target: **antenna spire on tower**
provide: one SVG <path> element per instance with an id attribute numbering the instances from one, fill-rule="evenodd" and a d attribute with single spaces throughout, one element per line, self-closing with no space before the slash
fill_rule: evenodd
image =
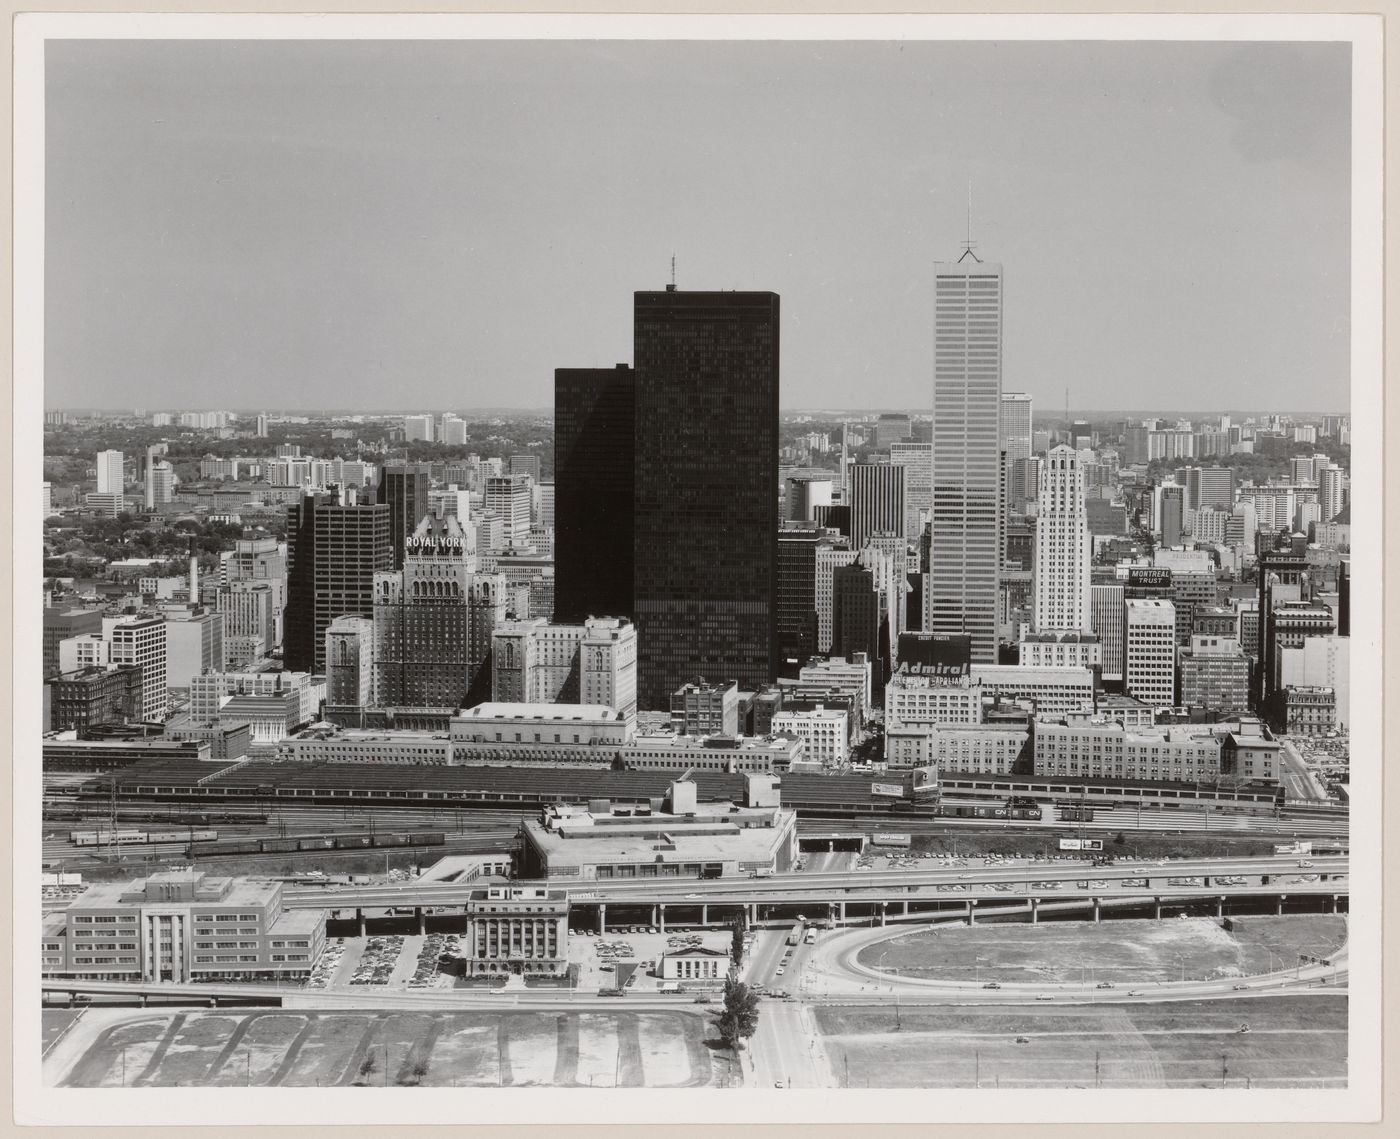
<path id="1" fill-rule="evenodd" d="M 964 248 L 963 256 L 959 258 L 959 263 L 970 255 L 976 263 L 982 261 L 973 251 L 976 245 L 972 238 L 972 180 L 969 178 L 968 187 L 967 220 L 967 236 L 963 244 Z"/>
<path id="2" fill-rule="evenodd" d="M 674 253 L 671 258 L 671 277 L 670 282 L 667 287 L 667 292 L 672 292 L 676 291 L 676 261 Z"/>

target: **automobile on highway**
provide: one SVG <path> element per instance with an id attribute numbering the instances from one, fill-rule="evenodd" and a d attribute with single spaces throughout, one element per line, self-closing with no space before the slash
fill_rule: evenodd
<path id="1" fill-rule="evenodd" d="M 1001 985 L 994 981 L 993 981 L 982 984 L 984 989 L 1000 989 Z"/>
<path id="2" fill-rule="evenodd" d="M 1035 999 L 1038 1001 L 1049 1001 L 1054 999 L 1051 994 L 1038 994 Z"/>

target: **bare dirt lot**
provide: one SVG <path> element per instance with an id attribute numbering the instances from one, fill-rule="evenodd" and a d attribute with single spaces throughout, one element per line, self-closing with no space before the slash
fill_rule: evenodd
<path id="1" fill-rule="evenodd" d="M 1153 921 L 1118 920 L 1101 923 L 996 924 L 921 932 L 868 946 L 857 958 L 862 965 L 915 977 L 960 981 L 1043 982 L 1107 981 L 1130 984 L 1243 976 L 1295 967 L 1300 952 L 1325 957 L 1342 944 L 1346 936 L 1346 918 L 1324 915 L 1232 918 L 1233 930 L 1226 930 L 1218 920 L 1202 919 Z"/>
<path id="2" fill-rule="evenodd" d="M 1075 1087 L 1342 1087 L 1346 1083 L 1347 999 L 1329 995 L 1041 1009 L 1032 1007 L 1000 1006 L 900 1010 L 897 1027 L 892 1008 L 818 1008 L 816 1018 L 833 1072 L 849 1087 Z"/>
<path id="3" fill-rule="evenodd" d="M 690 1011 L 589 1012 L 560 1014 L 539 1012 L 311 1012 L 277 1011 L 193 1011 L 136 1015 L 99 1029 L 61 1084 L 70 1087 L 163 1086 L 424 1086 L 695 1087 L 720 1082 L 724 1063 L 713 1064 L 705 1040 L 715 1032 L 704 1016 Z"/>

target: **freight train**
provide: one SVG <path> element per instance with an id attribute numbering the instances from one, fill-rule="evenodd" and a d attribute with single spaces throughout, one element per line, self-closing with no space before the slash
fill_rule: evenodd
<path id="1" fill-rule="evenodd" d="M 445 832 L 378 832 L 374 833 L 251 838 L 202 843 L 191 848 L 191 857 L 217 857 L 230 855 L 324 851 L 342 851 L 432 846 L 445 845 Z"/>

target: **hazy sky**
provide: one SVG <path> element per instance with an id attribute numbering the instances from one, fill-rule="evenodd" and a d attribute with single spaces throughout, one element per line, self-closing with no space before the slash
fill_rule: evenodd
<path id="1" fill-rule="evenodd" d="M 1038 408 L 1116 408 L 1341 410 L 1349 397 L 1349 44 L 1037 43 L 329 43 L 68 41 L 48 44 L 46 400 L 50 406 L 444 408 L 552 406 L 552 369 L 631 361 L 632 291 L 664 287 L 674 253 L 681 289 L 766 289 L 782 294 L 782 406 L 915 407 L 931 406 L 933 261 L 960 256 L 970 178 L 978 255 L 1005 265 L 1005 389 L 1031 391 Z"/>

